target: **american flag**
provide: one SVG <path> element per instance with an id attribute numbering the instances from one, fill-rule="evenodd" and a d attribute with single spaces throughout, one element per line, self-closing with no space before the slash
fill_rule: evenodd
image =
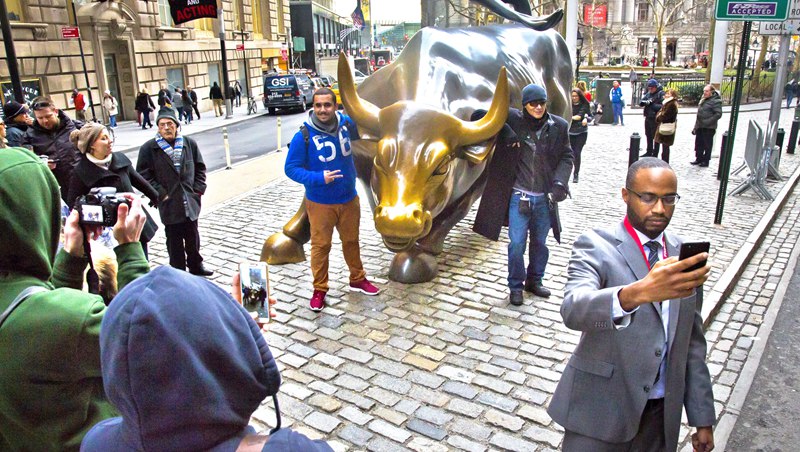
<path id="1" fill-rule="evenodd" d="M 364 30 L 364 22 L 365 22 L 363 13 L 361 7 L 361 0 L 357 0 L 357 4 L 355 9 L 351 15 L 353 22 L 354 27 L 360 30 Z"/>
<path id="2" fill-rule="evenodd" d="M 356 31 L 360 30 L 357 28 L 354 27 L 350 28 L 346 28 L 341 30 L 339 36 L 340 36 L 339 40 L 342 41 L 346 36 L 355 31 Z"/>

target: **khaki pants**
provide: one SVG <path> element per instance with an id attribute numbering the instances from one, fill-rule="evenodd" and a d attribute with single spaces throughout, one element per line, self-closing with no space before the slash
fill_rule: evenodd
<path id="1" fill-rule="evenodd" d="M 352 200 L 343 204 L 319 204 L 306 199 L 306 210 L 309 218 L 311 234 L 311 265 L 314 289 L 327 292 L 328 286 L 329 255 L 331 248 L 333 229 L 336 228 L 341 239 L 344 258 L 350 270 L 350 283 L 362 281 L 366 276 L 360 256 L 359 243 L 360 205 L 358 195 Z"/>
<path id="2" fill-rule="evenodd" d="M 223 103 L 223 99 L 212 99 L 215 113 L 215 116 L 220 116 L 224 114 L 222 106 Z"/>

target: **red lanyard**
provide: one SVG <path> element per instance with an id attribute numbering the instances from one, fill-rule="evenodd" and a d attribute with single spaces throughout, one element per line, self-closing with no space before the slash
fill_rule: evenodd
<path id="1" fill-rule="evenodd" d="M 650 270 L 650 266 L 648 257 L 640 240 L 638 234 L 629 221 L 627 215 L 624 220 L 624 225 L 626 229 L 629 234 L 633 239 L 637 245 L 649 270 Z M 662 234 L 662 256 L 664 260 L 668 257 L 667 253 L 665 235 L 666 234 Z"/>

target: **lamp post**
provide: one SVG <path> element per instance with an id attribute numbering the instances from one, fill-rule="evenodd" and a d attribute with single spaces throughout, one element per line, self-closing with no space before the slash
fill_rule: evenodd
<path id="1" fill-rule="evenodd" d="M 655 76 L 655 69 L 657 60 L 656 59 L 658 41 L 657 37 L 653 36 L 655 37 L 652 39 L 653 51 L 653 57 L 652 62 L 651 75 Z"/>
<path id="2" fill-rule="evenodd" d="M 752 79 L 754 75 L 754 71 L 756 63 L 756 55 L 757 51 L 756 48 L 759 44 L 757 37 L 755 37 L 751 45 L 751 49 L 749 49 L 753 51 L 753 56 L 752 61 L 750 78 Z"/>
<path id="3" fill-rule="evenodd" d="M 579 70 L 581 59 L 581 54 L 583 43 L 583 38 L 579 30 L 577 30 L 576 45 L 576 59 L 575 78 L 576 84 L 579 78 Z"/>

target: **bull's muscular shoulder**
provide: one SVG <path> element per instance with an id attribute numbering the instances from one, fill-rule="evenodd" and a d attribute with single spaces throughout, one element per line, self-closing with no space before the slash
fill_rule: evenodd
<path id="1" fill-rule="evenodd" d="M 551 119 L 555 122 L 556 127 L 568 129 L 569 125 L 565 119 L 561 117 L 551 113 L 550 114 Z"/>

